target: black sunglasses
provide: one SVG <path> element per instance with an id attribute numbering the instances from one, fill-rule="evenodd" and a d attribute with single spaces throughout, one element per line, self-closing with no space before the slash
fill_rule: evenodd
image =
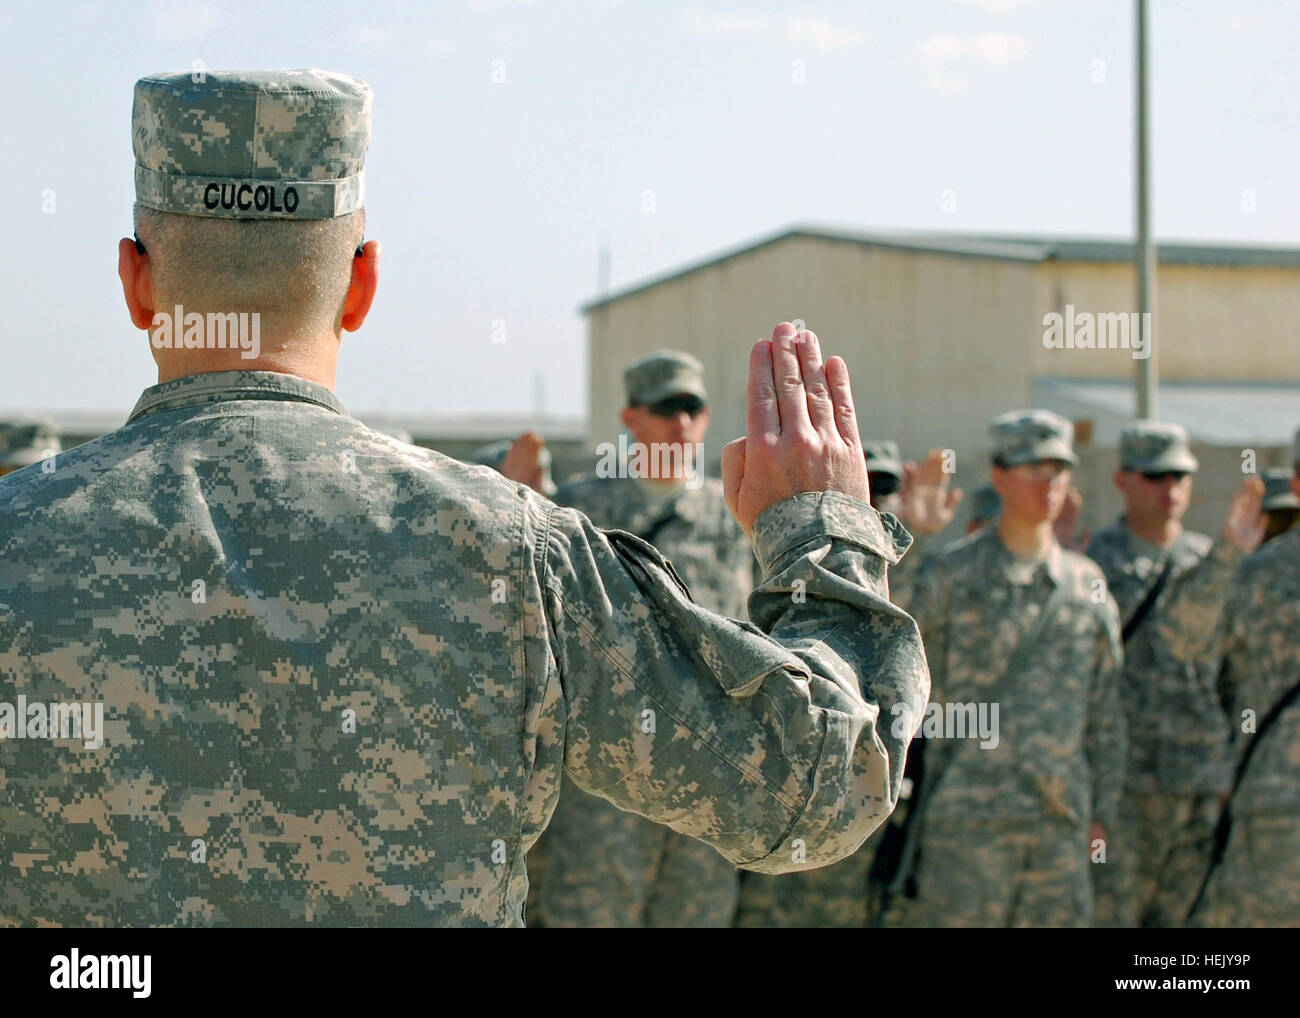
<path id="1" fill-rule="evenodd" d="M 652 415 L 664 418 L 672 418 L 683 411 L 693 418 L 697 416 L 705 407 L 705 402 L 695 395 L 677 395 L 649 404 L 647 408 Z"/>
<path id="2" fill-rule="evenodd" d="M 869 489 L 872 496 L 885 497 L 897 493 L 901 487 L 901 480 L 892 474 L 882 473 L 869 473 Z"/>
<path id="3" fill-rule="evenodd" d="M 1171 479 L 1176 483 L 1181 481 L 1190 474 L 1186 471 L 1162 471 L 1158 472 L 1142 472 L 1142 476 L 1148 481 L 1154 483 L 1161 483 L 1167 479 Z"/>

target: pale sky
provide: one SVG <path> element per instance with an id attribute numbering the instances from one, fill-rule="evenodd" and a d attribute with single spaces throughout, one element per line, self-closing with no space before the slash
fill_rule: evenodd
<path id="1" fill-rule="evenodd" d="M 577 306 L 596 296 L 598 249 L 610 244 L 614 290 L 798 223 L 857 230 L 915 229 L 1124 237 L 1132 233 L 1133 13 L 1128 0 L 916 0 L 912 2 L 676 2 L 672 0 L 440 0 L 434 3 L 7 2 L 0 10 L 0 65 L 7 143 L 0 151 L 7 217 L 0 271 L 7 312 L 5 409 L 127 411 L 155 376 L 146 335 L 130 326 L 115 273 L 117 238 L 130 233 L 133 190 L 130 120 L 133 81 L 147 73 L 191 68 L 316 67 L 359 75 L 375 88 L 372 146 L 367 163 L 368 234 L 385 246 L 379 297 L 365 328 L 344 338 L 337 393 L 353 412 L 448 414 L 533 411 L 539 376 L 548 413 L 586 412 L 586 326 Z M 1153 0 L 1154 228 L 1159 239 L 1286 245 L 1300 244 L 1300 5 L 1282 2 Z M 504 342 L 492 342 L 495 321 L 504 322 Z"/>

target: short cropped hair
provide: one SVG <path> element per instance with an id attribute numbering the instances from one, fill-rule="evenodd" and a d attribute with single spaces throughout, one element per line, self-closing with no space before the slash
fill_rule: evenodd
<path id="1" fill-rule="evenodd" d="M 136 234 L 148 251 L 155 304 L 161 310 L 180 303 L 202 311 L 257 311 L 287 322 L 317 328 L 338 323 L 350 284 L 354 252 L 364 237 L 364 210 L 328 220 L 239 220 L 165 213 L 136 204 L 134 212 Z"/>

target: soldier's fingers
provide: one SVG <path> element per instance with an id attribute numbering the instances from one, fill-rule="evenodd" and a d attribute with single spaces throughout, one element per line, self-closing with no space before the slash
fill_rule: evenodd
<path id="1" fill-rule="evenodd" d="M 522 434 L 513 445 L 510 451 L 520 453 L 532 457 L 536 456 L 544 445 L 543 439 L 535 432 L 529 431 Z"/>
<path id="2" fill-rule="evenodd" d="M 756 441 L 767 435 L 779 435 L 781 424 L 773 378 L 772 359 L 772 343 L 768 340 L 759 340 L 751 350 L 749 365 L 749 379 L 747 391 L 747 438 Z"/>
<path id="3" fill-rule="evenodd" d="M 955 509 L 964 498 L 964 491 L 961 489 L 952 489 L 948 492 L 946 506 L 949 509 Z"/>
<path id="4" fill-rule="evenodd" d="M 772 333 L 772 374 L 777 397 L 782 433 L 809 429 L 807 399 L 796 344 L 797 337 L 792 334 L 792 326 L 788 330 L 785 322 Z"/>
<path id="5" fill-rule="evenodd" d="M 803 342 L 798 344 L 798 353 L 806 395 L 807 411 L 810 422 L 817 431 L 827 434 L 835 434 L 834 411 L 828 387 L 818 338 L 812 331 L 805 331 L 802 335 Z"/>
<path id="6" fill-rule="evenodd" d="M 725 501 L 733 516 L 739 516 L 737 511 L 740 487 L 743 482 L 746 457 L 747 438 L 742 437 L 727 443 L 722 450 L 722 477 Z"/>
<path id="7" fill-rule="evenodd" d="M 940 486 L 946 483 L 947 477 L 942 468 L 943 462 L 943 451 L 939 449 L 931 449 L 920 466 L 918 479 L 922 484 Z"/>
<path id="8" fill-rule="evenodd" d="M 1230 509 L 1233 514 L 1253 515 L 1260 511 L 1259 507 L 1262 502 L 1264 487 L 1262 480 L 1256 475 L 1251 475 L 1244 480 L 1242 485 L 1234 497 Z"/>
<path id="9" fill-rule="evenodd" d="M 849 371 L 846 362 L 837 355 L 830 358 L 825 365 L 825 371 L 834 409 L 834 418 L 838 432 L 845 443 L 856 450 L 861 448 L 855 409 L 851 391 Z"/>

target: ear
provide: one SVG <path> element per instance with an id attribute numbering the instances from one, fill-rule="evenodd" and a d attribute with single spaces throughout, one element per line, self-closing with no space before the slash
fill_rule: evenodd
<path id="1" fill-rule="evenodd" d="M 372 239 L 364 245 L 360 254 L 352 259 L 352 276 L 342 315 L 341 324 L 343 329 L 350 332 L 360 329 L 370 310 L 377 288 L 381 248 L 378 242 Z"/>
<path id="2" fill-rule="evenodd" d="M 1126 492 L 1126 484 L 1125 471 L 1117 469 L 1112 476 L 1112 481 L 1116 489 L 1122 492 Z"/>
<path id="3" fill-rule="evenodd" d="M 623 425 L 630 431 L 635 431 L 634 424 L 638 420 L 635 409 L 630 406 L 626 406 L 621 410 L 620 419 Z"/>
<path id="4" fill-rule="evenodd" d="M 1004 496 L 1004 490 L 1006 486 L 1007 476 L 1007 471 L 997 466 L 992 466 L 990 473 L 990 481 L 991 485 L 1000 496 Z"/>
<path id="5" fill-rule="evenodd" d="M 701 411 L 697 418 L 700 423 L 702 436 L 707 431 L 710 420 L 710 409 L 706 406 Z"/>
<path id="6" fill-rule="evenodd" d="M 154 313 L 154 302 L 151 282 L 149 254 L 140 253 L 134 239 L 124 238 L 119 241 L 119 254 L 118 273 L 123 289 L 123 293 L 133 325 L 145 331 L 153 325 Z"/>
<path id="7" fill-rule="evenodd" d="M 1291 489 L 1298 499 L 1300 496 L 1300 468 L 1296 468 L 1296 472 L 1294 473 L 1290 483 Z"/>

